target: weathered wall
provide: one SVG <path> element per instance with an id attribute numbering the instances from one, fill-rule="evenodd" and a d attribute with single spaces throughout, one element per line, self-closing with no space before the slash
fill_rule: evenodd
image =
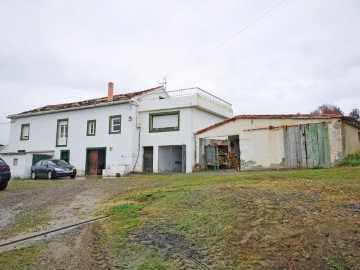
<path id="1" fill-rule="evenodd" d="M 265 168 L 283 168 L 285 155 L 284 140 L 284 128 L 287 126 L 303 125 L 311 123 L 320 123 L 324 122 L 328 123 L 329 132 L 330 158 L 331 165 L 337 164 L 344 156 L 344 140 L 343 135 L 342 122 L 338 119 L 318 119 L 314 118 L 302 119 L 293 118 L 283 119 L 261 119 L 257 118 L 251 119 L 242 119 L 240 118 L 200 134 L 196 135 L 197 147 L 197 152 L 196 161 L 199 162 L 200 158 L 199 140 L 203 138 L 233 135 L 239 135 L 241 156 L 242 169 Z"/>
<path id="2" fill-rule="evenodd" d="M 330 154 L 330 158 L 331 166 L 334 166 L 338 164 L 342 161 L 345 156 L 345 139 L 342 120 L 338 119 L 333 119 L 329 125 L 329 134 Z"/>
<path id="3" fill-rule="evenodd" d="M 241 167 L 244 169 L 248 168 L 277 167 L 283 167 L 284 159 L 284 133 L 283 128 L 277 128 L 273 129 L 268 129 L 241 131 L 240 134 Z"/>
<path id="4" fill-rule="evenodd" d="M 359 153 L 360 151 L 360 131 L 359 129 L 347 124 L 344 124 L 345 142 L 346 140 L 345 151 L 345 156 L 351 154 Z"/>

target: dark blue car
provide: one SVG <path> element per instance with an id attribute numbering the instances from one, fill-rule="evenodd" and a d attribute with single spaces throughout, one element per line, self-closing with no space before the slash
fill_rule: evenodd
<path id="1" fill-rule="evenodd" d="M 6 188 L 11 177 L 10 167 L 8 166 L 4 160 L 0 158 L 0 190 L 4 190 Z"/>
<path id="2" fill-rule="evenodd" d="M 76 175 L 76 168 L 65 161 L 63 160 L 56 159 L 53 159 L 49 160 L 41 160 L 31 167 L 31 178 L 34 180 L 38 178 L 44 178 L 51 179 L 59 177 L 63 177 L 70 176 L 70 178 L 74 178 Z"/>

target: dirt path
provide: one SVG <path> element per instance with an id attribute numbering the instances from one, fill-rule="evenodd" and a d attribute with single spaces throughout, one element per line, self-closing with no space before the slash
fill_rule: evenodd
<path id="1" fill-rule="evenodd" d="M 51 230 L 74 224 L 99 216 L 95 211 L 105 208 L 101 201 L 107 196 L 113 196 L 141 186 L 147 187 L 160 184 L 159 182 L 149 181 L 149 182 L 125 180 L 116 180 L 88 179 L 84 181 L 65 181 L 61 180 L 49 181 L 27 181 L 26 188 L 9 188 L 0 194 L 1 207 L 0 212 L 0 245 L 9 242 Z M 47 237 L 40 237 L 21 245 L 17 244 L 12 246 L 18 248 L 40 243 L 44 245 L 41 254 L 41 259 L 36 264 L 22 265 L 23 269 L 100 269 L 104 257 L 97 247 L 98 236 L 95 228 L 96 224 L 86 224 L 81 226 L 52 234 Z"/>

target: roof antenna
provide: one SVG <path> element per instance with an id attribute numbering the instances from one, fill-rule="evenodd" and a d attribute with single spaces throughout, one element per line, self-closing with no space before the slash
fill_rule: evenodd
<path id="1" fill-rule="evenodd" d="M 164 77 L 163 81 L 159 84 L 162 85 L 164 88 L 166 92 L 166 90 L 167 78 L 169 74 L 168 74 Z"/>

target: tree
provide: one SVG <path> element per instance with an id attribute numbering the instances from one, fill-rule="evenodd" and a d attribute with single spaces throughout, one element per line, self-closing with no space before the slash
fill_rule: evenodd
<path id="1" fill-rule="evenodd" d="M 344 115 L 344 114 L 338 106 L 331 104 L 322 104 L 315 110 L 309 113 L 314 114 L 333 114 Z"/>
<path id="2" fill-rule="evenodd" d="M 357 120 L 358 121 L 360 121 L 360 110 L 358 108 L 354 108 L 350 113 L 349 116 Z"/>

